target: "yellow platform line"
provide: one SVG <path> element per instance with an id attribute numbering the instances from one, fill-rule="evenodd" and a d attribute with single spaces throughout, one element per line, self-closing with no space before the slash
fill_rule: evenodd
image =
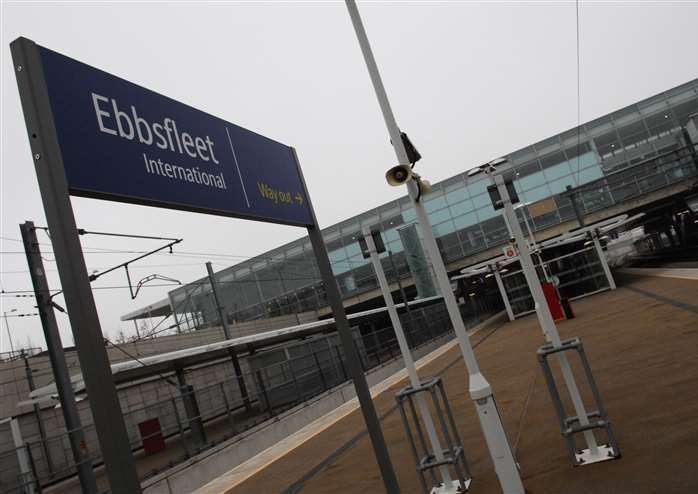
<path id="1" fill-rule="evenodd" d="M 195 491 L 194 494 L 214 494 L 225 493 L 253 476 L 314 437 L 323 432 L 339 421 L 359 408 L 358 399 L 354 398 L 340 406 L 277 443 L 244 462 Z M 408 377 L 404 368 L 370 388 L 371 397 L 374 398 Z M 416 368 L 420 369 L 442 356 L 457 345 L 457 339 L 454 339 L 426 355 L 416 362 Z M 468 333 L 470 337 L 489 325 L 492 319 L 501 316 L 498 314 L 480 324 Z"/>

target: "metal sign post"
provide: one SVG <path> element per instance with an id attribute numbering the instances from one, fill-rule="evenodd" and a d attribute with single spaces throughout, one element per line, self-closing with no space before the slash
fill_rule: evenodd
<path id="1" fill-rule="evenodd" d="M 387 279 L 378 255 L 373 235 L 369 226 L 364 226 L 362 231 L 366 244 L 368 253 L 376 275 L 399 346 L 412 389 L 419 389 L 422 384 L 417 373 L 416 367 L 407 341 L 402 326 Z M 438 463 L 443 463 L 439 468 L 443 487 L 432 491 L 432 493 L 439 493 L 443 494 L 459 492 L 460 480 L 453 480 L 447 464 L 444 460 L 443 450 L 427 403 L 422 393 L 418 393 L 416 397 L 419 410 L 434 455 Z M 470 482 L 469 478 L 463 487 L 467 489 Z"/>
<path id="2" fill-rule="evenodd" d="M 380 424 L 360 362 L 343 305 L 341 294 L 332 270 L 326 247 L 319 228 L 313 206 L 308 195 L 308 207 L 314 224 L 307 227 L 308 234 L 325 288 L 328 301 L 331 308 L 346 360 L 346 364 L 353 382 L 362 413 L 386 490 L 387 494 L 396 494 L 400 492 L 396 476 L 389 455 Z M 305 191 L 305 183 L 295 150 L 293 152 Z"/>
<path id="3" fill-rule="evenodd" d="M 397 494 L 398 486 L 368 387 L 359 363 L 340 294 L 294 149 L 288 146 L 50 50 L 22 37 L 10 44 L 32 152 L 55 255 L 101 449 L 113 493 L 138 494 L 141 490 L 112 376 L 68 194 L 101 199 L 306 227 L 312 244 L 374 450 L 388 494 Z"/>
<path id="4" fill-rule="evenodd" d="M 11 43 L 12 57 L 40 190 L 54 253 L 85 384 L 89 397 L 95 426 L 112 492 L 116 494 L 136 494 L 142 492 L 115 386 L 112 377 L 103 337 L 69 197 L 62 156 L 44 75 L 44 70 L 37 45 L 23 37 Z"/>
<path id="5" fill-rule="evenodd" d="M 417 183 L 410 179 L 407 184 L 410 199 L 415 210 L 423 244 L 432 262 L 438 284 L 441 290 L 466 365 L 470 376 L 470 394 L 475 404 L 480 422 L 501 487 L 505 494 L 524 494 L 524 488 L 496 406 L 490 385 L 481 372 L 471 345 L 441 256 L 422 202 L 416 199 L 421 195 Z M 410 166 L 409 158 L 387 96 L 384 86 L 356 5 L 353 0 L 345 0 L 364 58 L 398 161 L 400 165 Z"/>
<path id="6" fill-rule="evenodd" d="M 36 300 L 36 304 L 40 317 L 57 390 L 73 456 L 82 490 L 86 494 L 92 494 L 98 492 L 91 461 L 86 446 L 84 434 L 73 391 L 52 303 L 37 237 L 33 222 L 28 221 L 20 225 L 21 234 L 27 258 L 30 275 L 33 284 Z"/>

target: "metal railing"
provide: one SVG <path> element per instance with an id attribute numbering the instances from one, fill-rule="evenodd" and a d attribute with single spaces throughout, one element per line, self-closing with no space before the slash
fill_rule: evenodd
<path id="1" fill-rule="evenodd" d="M 147 479 L 201 452 L 263 423 L 348 381 L 349 375 L 337 335 L 324 336 L 323 348 L 316 347 L 323 338 L 308 339 L 304 354 L 245 372 L 242 377 L 248 392 L 247 397 L 242 393 L 229 361 L 223 360 L 209 366 L 227 377 L 193 388 L 177 388 L 160 380 L 152 384 L 162 397 L 153 402 L 128 410 L 124 415 L 133 453 L 145 468 L 142 478 Z M 45 440 L 31 440 L 21 447 L 0 453 L 0 491 L 11 493 L 40 492 L 41 488 L 58 483 L 75 476 L 75 466 L 69 444 L 67 432 L 50 436 Z M 442 303 L 400 314 L 410 347 L 416 350 L 446 336 L 451 330 L 450 321 Z M 389 364 L 401 356 L 392 326 L 387 326 L 363 333 L 355 332 L 354 340 L 364 372 Z M 83 430 L 93 466 L 102 463 L 93 424 L 85 424 Z M 464 318 L 468 327 L 475 325 L 491 314 L 495 307 L 489 307 L 487 312 L 466 311 Z M 157 426 L 153 432 L 142 434 L 139 427 L 145 422 L 157 418 Z M 17 461 L 23 454 L 32 459 L 23 473 Z M 121 397 L 123 407 L 129 399 L 127 395 Z M 51 456 L 49 463 L 46 457 L 45 450 Z M 191 370 L 192 375 L 201 369 Z"/>
<path id="2" fill-rule="evenodd" d="M 581 200 L 581 204 L 586 214 L 627 201 L 674 184 L 698 175 L 698 163 L 696 159 L 696 151 L 698 144 L 691 144 L 639 163 L 610 173 L 601 178 L 594 180 L 572 190 Z"/>

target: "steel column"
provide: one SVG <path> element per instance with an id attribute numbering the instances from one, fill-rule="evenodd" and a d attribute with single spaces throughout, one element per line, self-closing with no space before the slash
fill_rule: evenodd
<path id="1" fill-rule="evenodd" d="M 90 401 L 95 427 L 111 488 L 114 494 L 137 494 L 142 491 L 135 465 L 123 416 L 112 376 L 100 323 L 91 289 L 73 212 L 58 139 L 38 48 L 35 43 L 25 38 L 20 38 L 11 43 L 11 51 L 34 163 L 54 253 L 75 341 L 84 381 Z"/>
<path id="2" fill-rule="evenodd" d="M 520 475 L 498 413 L 490 385 L 481 373 L 464 325 L 451 285 L 423 204 L 416 199 L 420 194 L 416 183 L 412 179 L 407 185 L 410 199 L 416 213 L 423 245 L 429 257 L 450 318 L 470 377 L 469 382 L 470 394 L 475 404 L 483 431 L 500 483 L 505 494 L 523 494 L 524 490 Z M 410 165 L 407 153 L 376 64 L 355 0 L 345 0 L 352 22 L 386 125 L 399 165 Z"/>
<path id="3" fill-rule="evenodd" d="M 92 462 L 88 454 L 80 417 L 78 411 L 62 344 L 47 281 L 35 228 L 33 222 L 28 221 L 20 225 L 20 229 L 36 299 L 36 306 L 39 313 L 59 399 L 63 416 L 68 433 L 69 441 L 81 487 L 84 493 L 89 494 L 98 492 L 96 481 L 92 466 Z"/>
<path id="4" fill-rule="evenodd" d="M 398 482 L 390 459 L 379 421 L 362 368 L 361 361 L 354 343 L 349 324 L 343 305 L 340 291 L 333 273 L 327 251 L 310 197 L 306 197 L 313 224 L 307 227 L 308 234 L 318 266 L 326 291 L 327 299 L 333 314 L 345 357 L 346 365 L 353 382 L 362 413 L 387 493 L 392 494 L 399 492 Z M 291 148 L 295 157 L 304 190 L 308 191 L 295 150 Z"/>
<path id="5" fill-rule="evenodd" d="M 512 321 L 515 319 L 511 305 L 498 267 L 494 266 L 492 268 L 495 279 L 499 290 L 502 297 L 509 320 Z"/>

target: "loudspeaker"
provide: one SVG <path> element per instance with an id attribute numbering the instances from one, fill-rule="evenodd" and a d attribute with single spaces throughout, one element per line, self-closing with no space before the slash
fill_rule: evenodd
<path id="1" fill-rule="evenodd" d="M 412 171 L 410 165 L 397 165 L 389 170 L 386 174 L 386 179 L 389 185 L 393 186 L 397 186 L 402 185 L 412 178 Z"/>

